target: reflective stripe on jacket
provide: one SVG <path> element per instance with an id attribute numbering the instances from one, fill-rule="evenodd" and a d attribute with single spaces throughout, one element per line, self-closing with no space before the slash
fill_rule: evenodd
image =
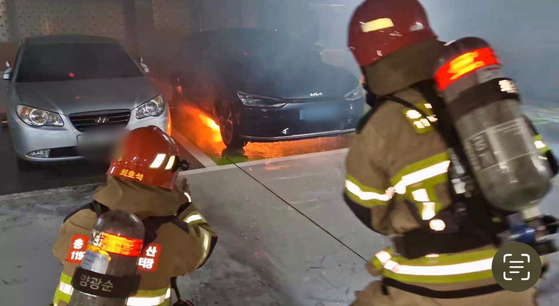
<path id="1" fill-rule="evenodd" d="M 354 213 L 372 229 L 384 235 L 402 235 L 427 225 L 426 231 L 439 232 L 449 225 L 437 218 L 437 214 L 450 206 L 451 200 L 448 188 L 448 177 L 447 172 L 450 162 L 444 141 L 432 126 L 437 119 L 428 111 L 431 107 L 420 93 L 412 88 L 394 94 L 427 112 L 429 119 L 421 118 L 411 110 L 399 104 L 389 101 L 379 107 L 375 113 L 354 138 L 346 159 L 345 198 Z M 437 291 L 450 291 L 481 287 L 495 284 L 491 269 L 492 258 L 497 250 L 490 245 L 451 254 L 433 254 L 416 259 L 408 259 L 394 255 L 390 249 L 380 252 L 372 259 L 370 267 L 371 273 L 406 284 L 410 284 Z M 543 153 L 548 150 L 540 135 L 534 135 L 534 144 Z"/>
<path id="2" fill-rule="evenodd" d="M 475 251 L 462 254 L 434 254 L 422 258 L 411 260 L 401 257 L 393 256 L 393 251 L 388 249 L 378 252 L 372 260 L 373 266 L 381 271 L 382 275 L 404 283 L 429 284 L 442 284 L 487 280 L 493 279 L 491 268 L 493 257 L 497 250 L 493 248 L 490 249 Z"/>
<path id="3" fill-rule="evenodd" d="M 171 299 L 171 292 L 170 287 L 158 290 L 139 290 L 135 296 L 128 298 L 126 306 L 166 306 L 170 305 Z M 67 306 L 70 300 L 73 290 L 73 288 L 71 284 L 72 278 L 66 274 L 62 274 L 54 298 L 54 306 Z"/>

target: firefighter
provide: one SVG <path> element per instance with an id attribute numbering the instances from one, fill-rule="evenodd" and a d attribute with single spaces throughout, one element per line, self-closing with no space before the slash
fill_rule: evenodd
<path id="1" fill-rule="evenodd" d="M 416 305 L 535 305 L 535 289 L 517 293 L 503 290 L 494 280 L 491 269 L 491 260 L 496 252 L 495 233 L 499 231 L 499 224 L 489 224 L 485 227 L 477 226 L 485 216 L 468 214 L 462 224 L 457 221 L 460 215 L 450 208 L 456 208 L 448 179 L 449 159 L 446 143 L 434 127 L 438 122 L 432 111 L 431 99 L 438 96 L 434 88 L 433 71 L 444 43 L 439 41 L 431 28 L 423 7 L 417 0 L 367 0 L 355 10 L 350 23 L 348 44 L 365 77 L 365 87 L 369 93 L 368 104 L 373 106 L 360 122 L 347 156 L 344 200 L 356 216 L 372 230 L 391 239 L 391 247 L 377 253 L 367 265 L 368 271 L 374 276 L 380 276 L 382 280 L 371 283 L 363 290 L 356 293 L 355 306 Z M 420 118 L 419 113 L 397 102 L 403 100 L 428 113 L 430 118 Z"/>
<path id="2" fill-rule="evenodd" d="M 210 255 L 217 241 L 217 237 L 204 218 L 191 203 L 189 187 L 186 180 L 177 183 L 178 171 L 188 163 L 179 159 L 179 150 L 173 139 L 157 127 L 151 126 L 130 131 L 119 147 L 107 173 L 107 183 L 94 192 L 93 202 L 73 212 L 64 220 L 53 248 L 54 255 L 64 265 L 59 285 L 54 295 L 53 304 L 60 306 L 68 305 L 72 291 L 71 281 L 73 273 L 83 257 L 88 238 L 98 215 L 107 210 L 117 209 L 136 214 L 144 223 L 147 238 L 150 234 L 152 239 L 144 238 L 144 250 L 138 262 L 138 269 L 141 279 L 139 289 L 136 295 L 128 299 L 127 305 L 170 305 L 172 288 L 178 296 L 176 285 L 176 277 L 192 272 L 203 265 Z"/>

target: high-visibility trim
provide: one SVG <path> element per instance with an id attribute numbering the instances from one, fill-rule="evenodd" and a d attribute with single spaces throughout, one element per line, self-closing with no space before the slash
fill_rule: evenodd
<path id="1" fill-rule="evenodd" d="M 536 147 L 541 153 L 545 153 L 551 149 L 543 142 L 543 139 L 541 135 L 536 135 L 532 138 L 534 138 L 534 143 Z"/>
<path id="2" fill-rule="evenodd" d="M 448 158 L 448 154 L 444 152 L 418 162 L 408 166 L 403 169 L 395 176 L 390 180 L 394 187 L 390 187 L 384 192 L 361 184 L 352 176 L 348 174 L 346 178 L 345 188 L 347 196 L 354 202 L 366 207 L 374 207 L 380 205 L 385 205 L 391 200 L 395 193 L 403 195 L 410 191 L 416 201 L 421 202 L 421 206 L 418 211 L 424 211 L 424 219 L 429 221 L 441 208 L 441 204 L 436 198 L 434 187 L 439 184 L 447 180 L 447 173 L 450 162 Z M 407 187 L 420 183 L 422 186 L 414 186 L 418 189 L 408 191 Z"/>
<path id="3" fill-rule="evenodd" d="M 350 199 L 357 203 L 366 207 L 373 207 L 379 205 L 386 205 L 391 198 L 392 198 L 393 192 L 392 188 L 388 188 L 387 191 L 381 191 L 377 189 L 363 185 L 356 179 L 352 176 L 348 174 L 346 178 L 345 189 Z"/>
<path id="4" fill-rule="evenodd" d="M 381 18 L 362 23 L 361 24 L 361 31 L 365 33 L 372 32 L 388 28 L 394 27 L 393 21 L 389 18 Z"/>
<path id="5" fill-rule="evenodd" d="M 203 218 L 198 214 L 193 214 L 191 215 L 186 218 L 185 218 L 184 222 L 189 223 L 195 222 L 196 221 L 203 220 Z"/>
<path id="6" fill-rule="evenodd" d="M 165 170 L 171 170 L 175 163 L 176 158 L 177 157 L 173 155 L 173 156 L 170 157 L 165 168 Z"/>
<path id="7" fill-rule="evenodd" d="M 432 165 L 420 170 L 401 176 L 401 179 L 394 185 L 394 189 L 396 193 L 401 194 L 406 194 L 406 188 L 411 185 L 419 183 L 428 179 L 443 175 L 447 175 L 446 174 L 451 161 L 447 160 Z"/>
<path id="8" fill-rule="evenodd" d="M 62 273 L 60 279 L 59 284 L 55 292 L 54 298 L 53 299 L 53 303 L 54 305 L 58 305 L 58 303 L 62 301 L 62 302 L 69 303 L 73 290 L 71 283 L 72 278 L 66 274 Z"/>
<path id="9" fill-rule="evenodd" d="M 191 195 L 187 192 L 183 192 L 185 196 L 186 197 L 187 197 L 189 203 L 192 203 L 192 199 Z"/>
<path id="10" fill-rule="evenodd" d="M 451 164 L 447 153 L 443 152 L 412 164 L 405 167 L 392 178 L 391 181 L 392 185 L 395 186 L 395 192 L 399 194 L 405 194 L 405 188 L 410 185 L 420 182 L 424 180 L 442 175 L 447 173 L 448 167 Z"/>
<path id="11" fill-rule="evenodd" d="M 433 131 L 432 124 L 438 120 L 434 114 L 432 110 L 432 106 L 430 103 L 421 102 L 413 105 L 418 108 L 426 114 L 427 118 L 423 117 L 421 113 L 414 109 L 407 108 L 403 110 L 403 114 L 410 123 L 416 132 L 417 133 L 421 134 Z"/>
<path id="12" fill-rule="evenodd" d="M 202 255 L 198 263 L 197 262 L 197 267 L 199 267 L 204 263 L 205 263 L 210 253 L 212 246 L 211 244 L 212 236 L 209 232 L 202 228 L 199 228 L 200 234 L 202 241 L 203 250 Z"/>
<path id="13" fill-rule="evenodd" d="M 463 254 L 438 254 L 438 256 L 433 256 L 410 260 L 400 257 L 393 257 L 391 250 L 386 250 L 378 252 L 372 260 L 373 266 L 381 268 L 383 276 L 391 278 L 402 282 L 425 283 L 453 283 L 479 280 L 493 277 L 491 267 L 493 258 L 497 250 L 491 248 L 490 250 L 476 251 Z"/>
<path id="14" fill-rule="evenodd" d="M 171 292 L 170 288 L 163 288 L 165 289 L 151 290 L 139 290 L 135 296 L 127 299 L 127 305 L 132 306 L 156 306 L 164 304 L 171 296 Z M 70 302 L 70 299 L 74 289 L 71 284 L 71 277 L 65 274 L 62 274 L 59 285 L 56 292 L 54 297 L 53 304 L 56 305 L 61 301 L 68 303 Z"/>
<path id="15" fill-rule="evenodd" d="M 163 305 L 171 296 L 171 292 L 170 287 L 166 289 L 154 290 L 144 290 L 138 291 L 138 294 L 136 296 L 128 298 L 126 305 L 129 306 L 154 306 Z"/>
<path id="16" fill-rule="evenodd" d="M 160 167 L 163 163 L 166 157 L 166 154 L 157 154 L 157 155 L 153 161 L 149 168 L 152 169 L 156 169 L 160 168 Z"/>

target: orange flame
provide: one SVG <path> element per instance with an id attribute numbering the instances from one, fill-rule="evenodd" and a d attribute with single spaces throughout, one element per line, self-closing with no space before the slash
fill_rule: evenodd
<path id="1" fill-rule="evenodd" d="M 214 131 L 220 131 L 220 127 L 219 126 L 215 121 L 204 114 L 203 113 L 199 113 L 198 116 L 201 121 L 207 126 Z"/>

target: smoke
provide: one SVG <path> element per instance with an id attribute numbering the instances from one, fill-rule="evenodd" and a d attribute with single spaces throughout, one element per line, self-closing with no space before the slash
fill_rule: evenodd
<path id="1" fill-rule="evenodd" d="M 503 64 L 503 69 L 507 76 L 516 80 L 524 100 L 532 100 L 546 102 L 559 102 L 559 97 L 556 90 L 559 86 L 559 36 L 556 31 L 559 27 L 559 20 L 556 15 L 559 10 L 559 2 L 553 1 L 495 0 L 490 1 L 480 0 L 421 0 L 428 13 L 432 25 L 442 40 L 448 41 L 467 36 L 478 36 L 489 42 L 496 50 Z"/>

